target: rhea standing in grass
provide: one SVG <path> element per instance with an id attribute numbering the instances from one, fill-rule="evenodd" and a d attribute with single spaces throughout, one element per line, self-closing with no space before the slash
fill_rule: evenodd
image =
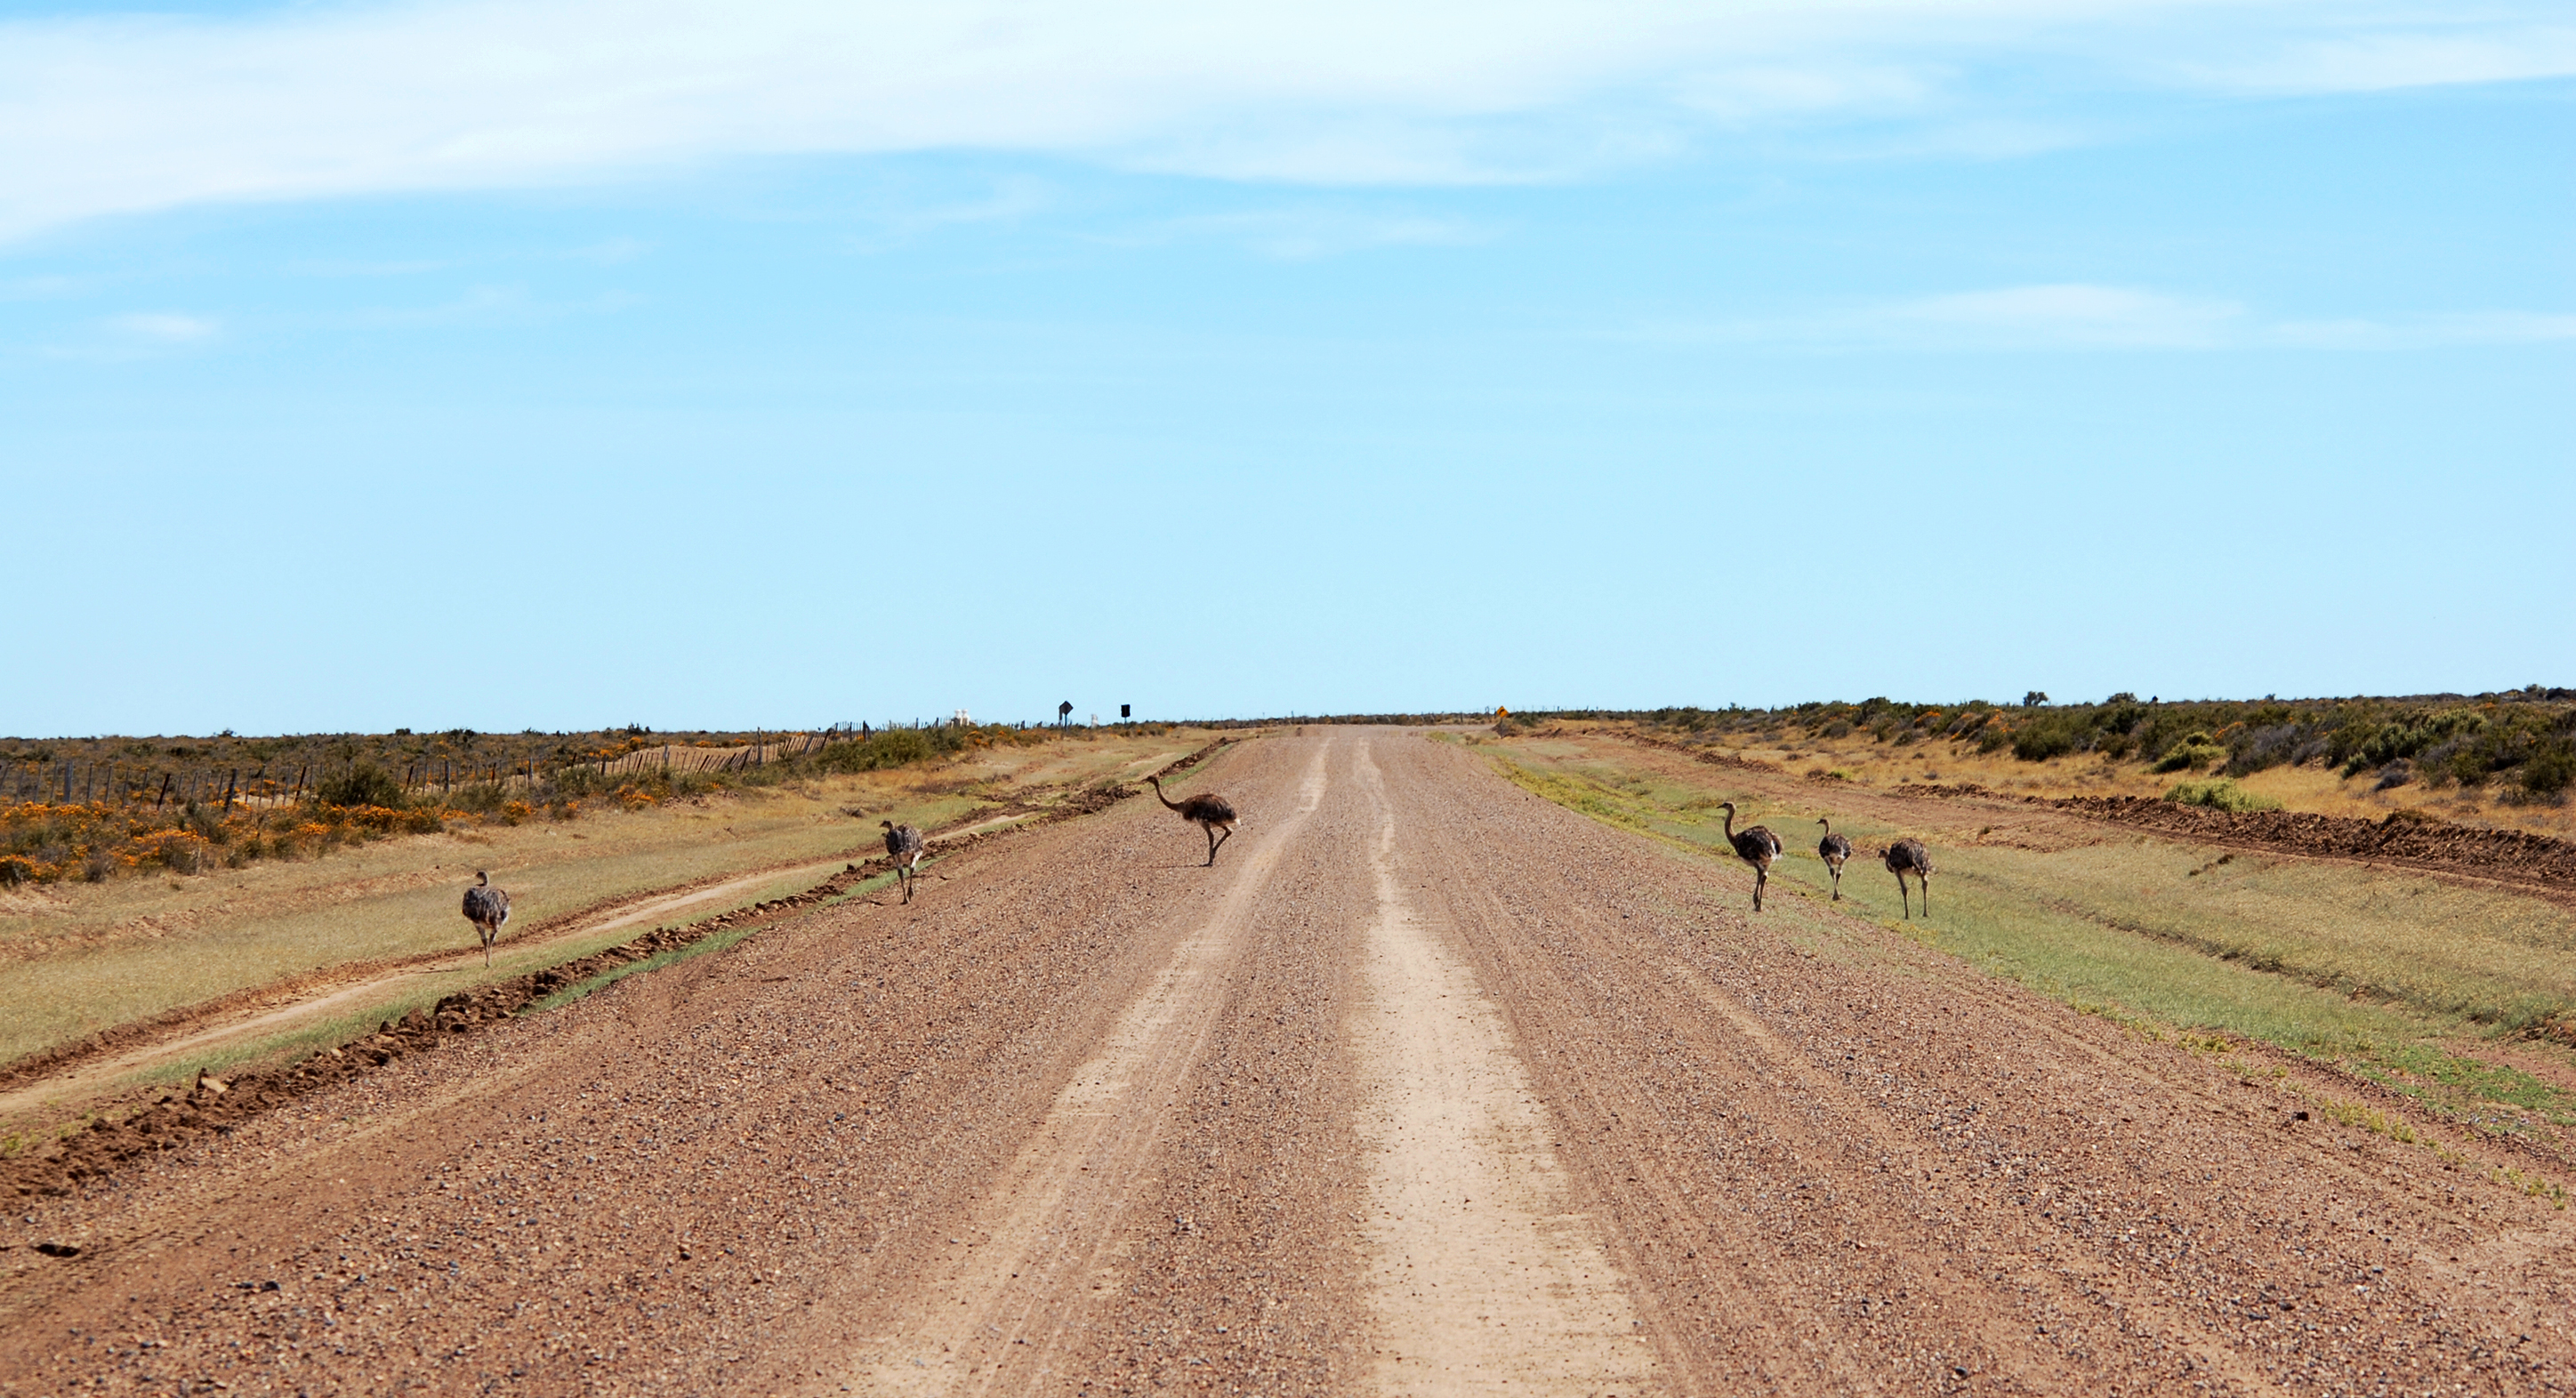
<path id="1" fill-rule="evenodd" d="M 1829 818 L 1820 818 L 1818 822 L 1825 832 L 1818 846 L 1819 855 L 1829 868 L 1832 880 L 1832 901 L 1839 901 L 1839 879 L 1844 865 L 1853 853 L 1853 847 L 1847 838 L 1831 831 Z"/>
<path id="2" fill-rule="evenodd" d="M 489 885 L 488 872 L 477 870 L 477 885 L 464 890 L 462 906 L 463 914 L 475 927 L 479 935 L 488 967 L 491 962 L 491 950 L 500 930 L 510 917 L 510 898 L 505 890 Z"/>
<path id="3" fill-rule="evenodd" d="M 1756 912 L 1762 909 L 1764 891 L 1767 884 L 1767 870 L 1784 849 L 1783 843 L 1767 827 L 1755 825 L 1742 832 L 1734 831 L 1732 824 L 1736 808 L 1731 801 L 1721 805 L 1725 818 L 1725 835 L 1738 857 L 1752 867 L 1756 878 L 1753 907 Z"/>

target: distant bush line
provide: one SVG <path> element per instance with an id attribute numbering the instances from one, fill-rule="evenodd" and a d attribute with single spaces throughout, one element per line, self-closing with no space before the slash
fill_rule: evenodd
<path id="1" fill-rule="evenodd" d="M 2370 774 L 2380 789 L 2415 782 L 2433 786 L 2493 787 L 2506 801 L 2559 803 L 2576 783 L 2576 690 L 2532 688 L 2477 696 L 2236 701 L 2144 701 L 2124 692 L 2098 704 L 1920 704 L 1875 698 L 1856 703 L 1827 701 L 1774 709 L 1610 711 L 1571 710 L 1515 714 L 1513 727 L 1571 718 L 1621 719 L 1707 742 L 1730 737 L 1839 739 L 1860 731 L 1892 747 L 1942 741 L 2038 763 L 2075 755 L 2142 764 L 2159 773 L 2208 772 L 2235 779 L 2278 766 L 2313 764 L 2333 768 L 2346 778 Z"/>

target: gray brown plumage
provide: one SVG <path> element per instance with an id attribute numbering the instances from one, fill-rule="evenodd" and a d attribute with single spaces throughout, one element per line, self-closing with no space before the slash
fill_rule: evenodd
<path id="1" fill-rule="evenodd" d="M 1176 803 L 1163 793 L 1158 775 L 1145 779 L 1153 786 L 1159 800 L 1186 820 L 1200 825 L 1207 836 L 1209 844 L 1206 866 L 1212 867 L 1217 850 L 1234 831 L 1239 816 L 1224 798 L 1211 794 L 1191 795 Z"/>
<path id="2" fill-rule="evenodd" d="M 920 830 L 908 824 L 898 826 L 889 820 L 881 820 L 885 844 L 903 890 L 903 903 L 911 900 L 917 868 L 924 851 L 924 840 Z"/>
<path id="3" fill-rule="evenodd" d="M 1727 838 L 1738 857 L 1752 867 L 1755 873 L 1754 910 L 1760 912 L 1767 881 L 1767 870 L 1784 849 L 1780 840 L 1766 827 L 1755 825 L 1742 832 L 1733 831 L 1734 803 L 1722 803 L 1721 809 L 1725 812 L 1725 830 Z"/>
<path id="4" fill-rule="evenodd" d="M 1899 885 L 1901 905 L 1906 906 L 1905 916 L 1911 916 L 1905 879 L 1908 873 L 1914 874 L 1921 889 L 1925 914 L 1928 918 L 1928 880 L 1933 868 L 1927 849 L 1920 841 L 1909 837 L 1897 841 L 1887 849 L 1884 855 L 1885 866 L 1896 876 Z"/>
<path id="5" fill-rule="evenodd" d="M 489 885 L 488 872 L 477 870 L 478 885 L 465 889 L 462 902 L 462 914 L 476 927 L 486 958 L 487 968 L 491 962 L 491 950 L 503 925 L 508 921 L 510 914 L 510 898 L 505 890 Z"/>
<path id="6" fill-rule="evenodd" d="M 1848 839 L 1831 831 L 1829 818 L 1820 818 L 1818 823 L 1826 829 L 1818 847 L 1818 853 L 1828 867 L 1832 878 L 1832 901 L 1839 901 L 1839 880 L 1844 864 L 1852 855 L 1853 847 Z"/>

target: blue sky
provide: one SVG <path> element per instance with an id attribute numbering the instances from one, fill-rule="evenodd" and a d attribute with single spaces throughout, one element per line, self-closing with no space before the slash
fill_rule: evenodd
<path id="1" fill-rule="evenodd" d="M 2576 684 L 2576 438 L 2575 25 L 2556 7 L 2115 3 L 1160 5 L 485 4 L 0 8 L 0 565 L 18 607 L 0 732 L 802 725 L 931 715 L 1240 714 L 1905 697 L 2332 694 Z"/>

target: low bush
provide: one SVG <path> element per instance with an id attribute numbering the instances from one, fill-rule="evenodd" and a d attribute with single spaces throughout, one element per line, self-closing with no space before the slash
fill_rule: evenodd
<path id="1" fill-rule="evenodd" d="M 316 793 L 322 802 L 329 805 L 352 807 L 364 806 L 399 808 L 407 802 L 400 779 L 371 763 L 360 762 L 338 775 L 326 778 L 316 785 Z"/>
<path id="2" fill-rule="evenodd" d="M 2161 774 L 2194 770 L 2227 759 L 2230 751 L 2205 732 L 2194 731 L 2170 748 L 2152 764 L 2151 771 Z"/>
<path id="3" fill-rule="evenodd" d="M 2180 804 L 2200 806 L 2230 812 L 2268 811 L 2282 809 L 2278 801 L 2244 790 L 2232 780 L 2222 777 L 2206 781 L 2178 783 L 2167 792 L 2164 799 Z"/>
<path id="4" fill-rule="evenodd" d="M 2540 752 L 2524 762 L 2518 786 L 2525 800 L 2555 801 L 2576 781 L 2576 749 L 2563 744 Z"/>
<path id="5" fill-rule="evenodd" d="M 2013 730 L 2011 742 L 2016 758 L 2025 761 L 2045 761 L 2089 746 L 2085 726 L 2072 714 L 2051 713 L 2024 722 Z"/>

